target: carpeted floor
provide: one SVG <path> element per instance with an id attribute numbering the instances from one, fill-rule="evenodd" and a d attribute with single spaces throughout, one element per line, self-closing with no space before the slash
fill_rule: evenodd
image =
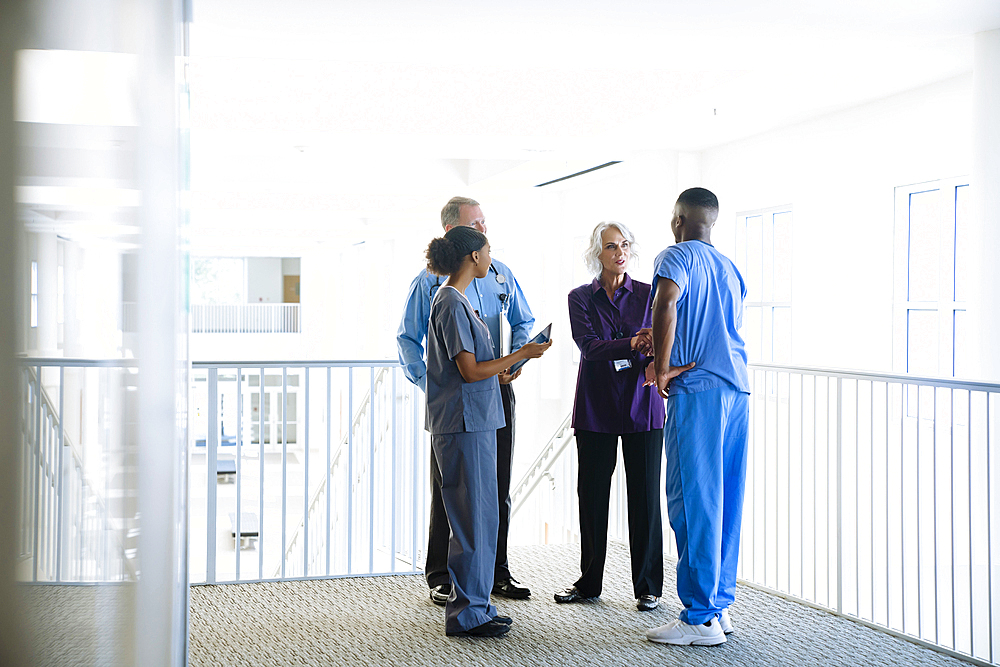
<path id="1" fill-rule="evenodd" d="M 350 665 L 540 665 L 561 667 L 618 665 L 751 666 L 855 665 L 956 666 L 967 664 L 838 617 L 741 586 L 730 615 L 737 630 L 723 646 L 704 648 L 671 647 L 647 642 L 643 631 L 676 618 L 680 606 L 674 593 L 673 563 L 666 564 L 663 604 L 655 612 L 637 612 L 630 588 L 627 546 L 614 542 L 609 549 L 604 591 L 600 602 L 566 605 L 555 605 L 551 594 L 573 583 L 578 573 L 579 545 L 552 545 L 511 549 L 511 561 L 516 576 L 532 588 L 533 597 L 526 601 L 494 600 L 500 612 L 514 617 L 513 629 L 500 639 L 447 638 L 444 634 L 443 609 L 430 603 L 423 578 L 415 576 L 354 578 L 316 581 L 191 587 L 190 666 Z"/>

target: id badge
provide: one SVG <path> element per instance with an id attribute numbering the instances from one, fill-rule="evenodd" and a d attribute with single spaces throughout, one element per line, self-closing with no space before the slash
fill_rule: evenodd
<path id="1" fill-rule="evenodd" d="M 614 367 L 617 372 L 633 367 L 629 359 L 622 359 L 620 360 L 614 360 Z"/>

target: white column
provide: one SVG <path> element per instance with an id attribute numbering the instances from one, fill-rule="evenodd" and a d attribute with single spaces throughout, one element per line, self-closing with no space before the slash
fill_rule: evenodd
<path id="1" fill-rule="evenodd" d="M 977 310 L 978 318 L 977 333 L 979 360 L 977 376 L 991 382 L 1000 382 L 1000 242 L 1000 29 L 975 35 L 973 86 L 973 160 L 970 184 L 976 233 L 973 237 L 976 243 L 976 284 L 978 288 Z M 995 400 L 990 413 L 992 423 L 987 425 L 987 430 L 994 435 L 987 440 L 992 470 L 988 471 L 988 483 L 991 490 L 991 521 L 989 537 L 993 556 L 989 564 L 991 584 L 990 609 L 1000 602 L 1000 567 L 997 557 L 1000 547 L 1000 495 L 997 491 L 1000 481 L 1000 450 L 996 436 L 1000 426 Z M 991 613 L 992 626 L 989 630 L 989 646 L 993 647 L 1000 632 L 1000 619 Z"/>
<path id="2" fill-rule="evenodd" d="M 18 546 L 19 449 L 16 438 L 9 436 L 20 431 L 19 377 L 15 354 L 24 350 L 18 345 L 19 333 L 27 328 L 18 301 L 18 289 L 22 290 L 26 282 L 20 275 L 25 256 L 20 252 L 20 226 L 17 221 L 13 196 L 17 167 L 16 133 L 13 116 L 13 68 L 7 64 L 13 62 L 16 40 L 25 33 L 22 3 L 8 2 L 3 5 L 3 19 L 0 23 L 0 76 L 0 433 L 8 434 L 0 443 L 0 665 L 29 664 L 28 639 L 31 634 L 21 590 L 15 580 Z"/>
<path id="3" fill-rule="evenodd" d="M 179 134 L 177 120 L 178 95 L 176 61 L 181 31 L 180 3 L 173 0 L 147 0 L 137 5 L 140 43 L 139 64 L 139 99 L 138 182 L 142 195 L 140 218 L 142 233 L 138 268 L 138 356 L 139 360 L 138 465 L 138 504 L 141 515 L 139 550 L 141 573 L 137 589 L 135 623 L 135 664 L 140 666 L 177 667 L 186 663 L 187 593 L 185 452 L 186 430 L 177 423 L 177 415 L 187 407 L 186 322 L 180 314 L 178 294 L 179 275 L 178 212 Z"/>
<path id="4" fill-rule="evenodd" d="M 979 358 L 977 377 L 992 382 L 1000 382 L 1000 260 L 1000 150 L 1000 29 L 976 34 L 973 81 L 973 159 L 971 179 L 974 220 L 977 226 L 978 278 L 975 282 L 979 288 L 977 333 Z"/>

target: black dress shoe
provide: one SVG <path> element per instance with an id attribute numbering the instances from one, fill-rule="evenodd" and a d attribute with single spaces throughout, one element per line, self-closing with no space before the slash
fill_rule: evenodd
<path id="1" fill-rule="evenodd" d="M 508 616 L 498 615 L 493 617 L 492 621 L 506 625 L 512 625 L 512 618 Z"/>
<path id="2" fill-rule="evenodd" d="M 512 599 L 527 599 L 530 595 L 530 589 L 520 584 L 513 578 L 494 583 L 492 594 Z"/>
<path id="3" fill-rule="evenodd" d="M 510 631 L 510 625 L 505 624 L 495 620 L 491 620 L 483 624 L 463 631 L 446 632 L 446 636 L 467 637 L 498 637 L 503 635 Z"/>
<path id="4" fill-rule="evenodd" d="M 589 601 L 597 599 L 598 596 L 587 596 L 574 586 L 554 594 L 554 601 L 561 604 L 583 601 Z"/>
<path id="5" fill-rule="evenodd" d="M 430 597 L 431 601 L 440 606 L 445 606 L 451 594 L 451 583 L 435 586 L 430 589 Z"/>

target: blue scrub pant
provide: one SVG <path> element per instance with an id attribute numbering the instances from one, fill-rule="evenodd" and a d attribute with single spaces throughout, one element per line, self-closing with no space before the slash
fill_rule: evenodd
<path id="1" fill-rule="evenodd" d="M 667 400 L 664 436 L 666 460 L 666 491 L 670 524 L 675 534 L 678 554 L 677 573 L 678 596 L 684 607 L 679 619 L 688 624 L 705 623 L 730 606 L 734 599 L 743 503 L 748 442 L 749 395 L 729 386 L 688 394 L 671 394 Z"/>
<path id="2" fill-rule="evenodd" d="M 450 530 L 447 567 L 452 584 L 452 592 L 446 605 L 446 632 L 456 632 L 470 629 L 491 620 L 498 613 L 490 601 L 494 578 L 499 518 L 497 487 L 496 431 L 431 435 L 431 445 L 442 475 L 441 495 Z"/>

